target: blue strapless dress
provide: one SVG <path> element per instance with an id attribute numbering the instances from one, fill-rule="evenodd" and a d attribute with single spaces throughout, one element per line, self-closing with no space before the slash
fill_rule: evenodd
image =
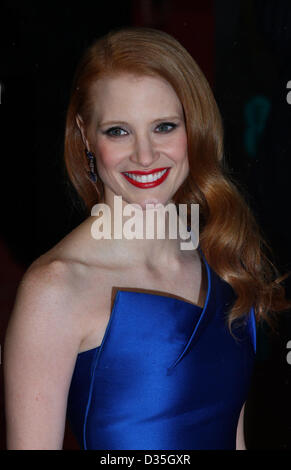
<path id="1" fill-rule="evenodd" d="M 78 354 L 69 392 L 67 414 L 70 425 L 82 449 L 121 450 L 181 450 L 210 449 L 236 449 L 236 432 L 240 411 L 247 397 L 254 363 L 256 343 L 256 328 L 253 308 L 245 315 L 244 320 L 233 328 L 234 338 L 230 333 L 226 324 L 227 310 L 236 298 L 232 288 L 213 271 L 201 252 L 207 273 L 208 287 L 204 308 L 176 298 L 156 294 L 118 290 L 109 322 L 101 346 Z"/>

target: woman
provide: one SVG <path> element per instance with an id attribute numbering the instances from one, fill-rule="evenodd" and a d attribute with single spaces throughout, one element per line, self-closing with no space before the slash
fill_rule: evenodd
<path id="1" fill-rule="evenodd" d="M 146 238 L 144 224 L 141 238 L 113 237 L 112 225 L 109 238 L 101 239 L 93 236 L 92 224 L 101 216 L 96 212 L 30 266 L 20 285 L 6 337 L 4 353 L 7 436 L 8 449 L 62 449 L 66 412 L 81 446 L 86 449 L 231 449 L 243 447 L 243 406 L 247 396 L 255 353 L 255 322 L 287 306 L 282 286 L 273 280 L 276 273 L 261 251 L 262 241 L 256 224 L 244 202 L 223 170 L 223 144 L 221 119 L 213 96 L 205 78 L 192 58 L 174 38 L 161 31 L 139 28 L 128 28 L 110 33 L 97 41 L 86 53 L 77 70 L 67 116 L 65 147 L 65 159 L 69 177 L 86 205 L 89 214 L 94 204 L 103 202 L 103 227 L 118 220 L 113 197 L 122 196 L 122 210 L 129 204 L 138 204 L 138 223 L 145 222 L 149 202 L 156 208 L 159 204 L 200 204 L 200 237 L 198 250 L 180 250 L 181 237 L 159 239 L 156 231 L 153 238 Z"/>

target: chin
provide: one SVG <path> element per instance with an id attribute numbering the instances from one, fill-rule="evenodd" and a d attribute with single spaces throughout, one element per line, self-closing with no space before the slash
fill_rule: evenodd
<path id="1" fill-rule="evenodd" d="M 135 203 L 140 205 L 143 210 L 146 210 L 146 205 L 152 205 L 155 207 L 159 205 L 168 206 L 166 205 L 174 201 L 171 200 L 173 199 L 169 199 L 148 197 L 138 202 L 137 200 Z"/>
<path id="2" fill-rule="evenodd" d="M 162 203 L 161 200 L 160 200 L 156 198 L 147 198 L 149 199 L 145 199 L 141 204 L 142 207 L 145 208 L 146 208 L 146 205 L 149 204 L 156 206 L 157 204 L 161 204 Z"/>

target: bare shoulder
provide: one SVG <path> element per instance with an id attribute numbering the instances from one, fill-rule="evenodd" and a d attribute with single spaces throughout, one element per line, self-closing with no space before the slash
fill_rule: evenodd
<path id="1" fill-rule="evenodd" d="M 71 269 L 68 262 L 58 258 L 52 259 L 43 255 L 32 263 L 27 270 L 22 278 L 18 288 L 18 292 L 34 295 L 35 294 L 48 295 L 46 296 L 60 294 L 65 295 L 66 291 L 70 285 Z"/>
<path id="2" fill-rule="evenodd" d="M 31 343 L 44 341 L 44 345 L 46 345 L 45 335 L 54 336 L 54 342 L 56 343 L 58 339 L 64 341 L 64 332 L 68 336 L 67 341 L 72 343 L 78 344 L 77 326 L 73 320 L 73 314 L 72 305 L 74 305 L 71 270 L 67 263 L 60 260 L 54 260 L 46 263 L 37 261 L 31 265 L 24 275 L 18 287 L 13 309 L 10 318 L 6 335 L 6 345 L 13 337 L 13 343 L 18 341 L 19 335 L 23 338 L 26 333 L 29 336 Z"/>
<path id="3" fill-rule="evenodd" d="M 49 255 L 43 255 L 34 261 L 29 267 L 22 278 L 17 290 L 16 305 L 18 301 L 28 300 L 32 303 L 38 304 L 41 303 L 45 304 L 50 301 L 57 302 L 54 307 L 58 307 L 59 303 L 66 300 L 68 301 L 72 292 L 71 286 L 73 277 L 72 268 L 72 264 L 67 260 L 58 259 L 57 257 L 53 258 Z M 66 302 L 62 303 L 66 306 Z"/>
<path id="4" fill-rule="evenodd" d="M 48 300 L 56 302 L 55 307 L 61 305 L 63 312 L 70 309 L 75 303 L 78 297 L 78 286 L 82 290 L 84 282 L 89 270 L 88 259 L 85 254 L 88 241 L 84 234 L 89 235 L 84 229 L 85 222 L 67 235 L 58 243 L 52 248 L 38 258 L 30 265 L 22 279 L 19 288 L 21 294 L 24 293 L 35 300 L 39 299 L 41 301 Z"/>
<path id="5" fill-rule="evenodd" d="M 67 302 L 71 297 L 74 291 L 73 286 L 77 269 L 76 268 L 77 263 L 64 257 L 53 256 L 51 251 L 37 259 L 31 264 L 25 273 L 19 285 L 19 289 L 21 293 L 24 292 L 33 296 L 49 299 L 54 297 L 55 301 L 59 295 L 59 297 Z"/>
<path id="6" fill-rule="evenodd" d="M 65 335 L 75 344 L 82 341 L 82 334 L 82 311 L 84 317 L 86 309 L 81 308 L 85 295 L 86 278 L 88 274 L 88 268 L 78 255 L 80 248 L 77 243 L 82 244 L 77 229 L 49 251 L 37 258 L 29 267 L 25 273 L 18 287 L 14 305 L 7 331 L 8 337 L 11 330 L 16 331 L 18 325 L 22 328 L 28 324 L 32 330 L 40 333 L 43 329 L 57 333 Z M 77 245 L 77 249 L 71 247 Z"/>

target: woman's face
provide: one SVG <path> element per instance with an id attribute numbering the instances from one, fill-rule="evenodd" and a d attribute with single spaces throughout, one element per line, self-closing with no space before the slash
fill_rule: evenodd
<path id="1" fill-rule="evenodd" d="M 187 177 L 189 169 L 187 150 L 187 138 L 182 106 L 175 92 L 169 83 L 161 78 L 144 76 L 139 77 L 129 74 L 123 74 L 116 77 L 100 79 L 94 86 L 92 92 L 92 98 L 94 103 L 92 118 L 86 135 L 89 149 L 95 154 L 98 174 L 104 184 L 104 203 L 113 204 L 113 195 L 122 196 L 123 203 L 140 204 L 144 209 L 146 203 L 158 203 L 167 204 Z"/>

